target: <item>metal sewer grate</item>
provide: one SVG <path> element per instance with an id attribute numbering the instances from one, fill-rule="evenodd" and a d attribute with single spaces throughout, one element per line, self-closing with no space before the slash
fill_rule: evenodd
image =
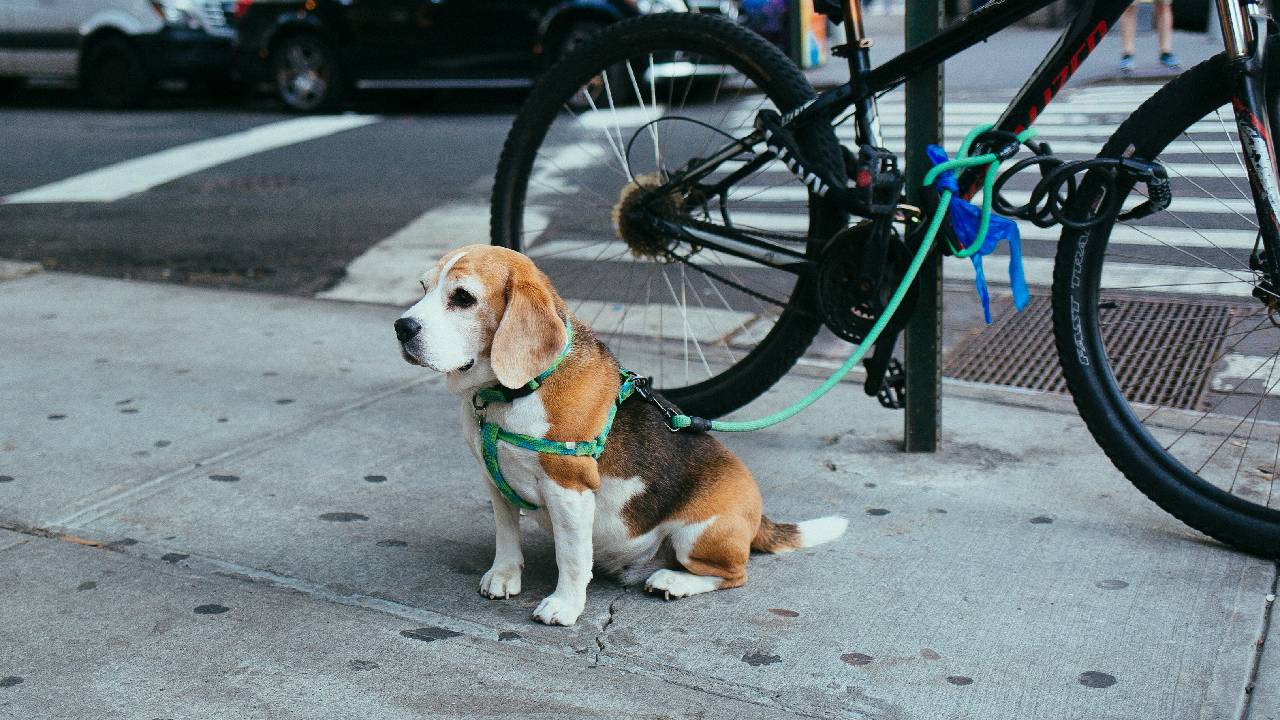
<path id="1" fill-rule="evenodd" d="M 1195 410 L 1210 378 L 1209 366 L 1216 360 L 1226 328 L 1231 321 L 1233 305 L 1221 303 L 1144 298 L 1109 294 L 1104 299 L 1115 306 L 1102 309 L 1103 337 L 1120 386 L 1132 402 Z M 1022 313 L 1006 312 L 988 328 L 961 341 L 948 355 L 944 370 L 945 376 L 968 381 L 1063 393 L 1067 392 L 1053 340 L 1051 300 L 1038 295 Z M 1214 342 L 1203 342 L 1213 336 Z"/>

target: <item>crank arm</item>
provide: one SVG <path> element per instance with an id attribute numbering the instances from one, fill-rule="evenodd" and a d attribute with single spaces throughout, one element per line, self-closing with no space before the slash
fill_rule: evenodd
<path id="1" fill-rule="evenodd" d="M 891 409 L 900 409 L 905 406 L 905 394 L 902 385 L 902 371 L 899 363 L 894 367 L 893 351 L 896 345 L 898 332 L 890 331 L 878 339 L 871 356 L 863 361 L 867 375 L 864 384 L 864 391 L 868 396 L 877 397 L 882 406 Z"/>

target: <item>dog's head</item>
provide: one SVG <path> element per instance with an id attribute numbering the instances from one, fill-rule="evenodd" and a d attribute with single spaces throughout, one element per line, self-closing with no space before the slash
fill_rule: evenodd
<path id="1" fill-rule="evenodd" d="M 451 387 L 475 387 L 496 381 L 513 390 L 529 382 L 553 363 L 567 340 L 561 301 L 544 274 L 526 256 L 508 249 L 484 245 L 472 245 L 449 251 L 420 280 L 425 296 L 401 315 L 394 325 L 403 356 L 408 362 L 448 374 Z"/>

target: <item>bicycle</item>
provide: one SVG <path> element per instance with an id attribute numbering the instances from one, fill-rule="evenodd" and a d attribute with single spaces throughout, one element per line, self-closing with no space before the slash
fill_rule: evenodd
<path id="1" fill-rule="evenodd" d="M 576 309 L 629 365 L 653 373 L 661 393 L 688 413 L 716 417 L 749 403 L 791 369 L 823 327 L 842 340 L 860 344 L 899 283 L 938 198 L 928 191 L 922 208 L 905 204 L 897 154 L 884 149 L 876 101 L 907 80 L 1048 5 L 1051 0 L 992 0 L 925 42 L 873 68 L 858 0 L 815 0 L 815 8 L 846 27 L 850 82 L 818 94 L 791 61 L 759 35 L 716 17 L 673 12 L 619 23 L 568 52 L 539 81 L 516 118 L 502 152 L 492 198 L 492 242 L 533 255 Z M 1219 0 L 1225 51 L 1168 82 L 1121 124 L 1094 159 L 1065 166 L 1046 143 L 1026 141 L 1033 157 L 1005 171 L 996 184 L 996 210 L 1045 227 L 1064 225 L 1053 262 L 1053 333 L 1068 388 L 1091 433 L 1125 476 L 1161 507 L 1194 528 L 1249 552 L 1280 555 L 1280 495 L 1274 479 L 1280 465 L 1280 389 L 1280 200 L 1269 126 L 1278 93 L 1265 60 L 1277 40 L 1269 6 Z M 1085 0 L 1026 84 L 975 146 L 1005 159 L 1123 12 L 1130 0 Z M 893 348 L 905 311 L 888 321 L 867 362 L 866 388 L 888 406 L 901 405 Z M 1000 194 L 1007 179 L 1033 165 L 1042 173 L 1021 207 Z M 983 171 L 975 167 L 958 178 L 965 198 L 976 194 Z M 852 120 L 855 149 L 839 143 L 834 129 Z M 1148 269 L 1175 259 L 1182 263 L 1163 276 Z M 1143 390 L 1168 375 L 1162 395 Z M 628 352 L 647 354 L 654 363 L 627 361 Z M 1199 152 L 1199 163 L 1178 159 Z"/>

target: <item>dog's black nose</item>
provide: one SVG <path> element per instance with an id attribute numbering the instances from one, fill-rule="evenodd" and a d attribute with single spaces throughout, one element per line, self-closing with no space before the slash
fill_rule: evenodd
<path id="1" fill-rule="evenodd" d="M 402 343 L 406 342 L 417 336 L 420 332 L 422 328 L 421 324 L 417 321 L 411 318 L 402 317 L 395 321 L 394 326 L 397 338 Z"/>

